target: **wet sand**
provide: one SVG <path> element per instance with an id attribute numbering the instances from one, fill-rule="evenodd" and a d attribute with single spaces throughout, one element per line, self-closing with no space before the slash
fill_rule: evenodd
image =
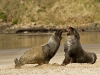
<path id="1" fill-rule="evenodd" d="M 60 46 L 59 50 L 58 51 L 55 56 L 51 59 L 50 64 L 46 65 L 48 64 L 45 64 L 41 66 L 35 66 L 38 64 L 32 65 L 34 64 L 27 64 L 23 66 L 19 69 L 15 69 L 14 66 L 14 58 L 17 58 L 15 57 L 19 58 L 22 54 L 28 50 L 29 50 L 29 48 L 21 49 L 16 49 L 4 50 L 0 50 L 0 75 L 99 75 L 100 73 L 100 44 L 82 44 L 83 49 L 87 51 L 94 52 L 97 54 L 97 60 L 95 64 L 91 64 L 83 63 L 85 64 L 73 63 L 69 64 L 65 66 L 60 66 L 60 65 L 62 62 L 64 58 L 64 55 L 63 46 Z"/>

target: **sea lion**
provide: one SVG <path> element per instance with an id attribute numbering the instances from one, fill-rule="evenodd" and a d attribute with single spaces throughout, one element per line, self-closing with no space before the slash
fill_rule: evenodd
<path id="1" fill-rule="evenodd" d="M 44 45 L 35 47 L 26 52 L 21 56 L 19 60 L 18 60 L 16 57 L 14 61 L 15 63 L 15 68 L 19 68 L 25 64 L 36 64 L 40 65 L 44 64 L 48 64 L 50 60 L 56 53 L 60 45 L 60 42 L 62 38 L 62 32 L 64 31 L 58 30 L 54 32 L 51 36 L 48 42 Z"/>
<path id="2" fill-rule="evenodd" d="M 88 52 L 84 50 L 83 49 L 80 42 L 80 36 L 78 32 L 72 27 L 69 27 L 68 30 L 67 35 L 67 39 L 64 45 L 65 58 L 62 63 L 61 65 L 66 65 L 70 63 L 70 62 L 73 63 L 89 63 L 94 64 L 96 61 L 97 57 L 95 53 L 89 52 Z"/>

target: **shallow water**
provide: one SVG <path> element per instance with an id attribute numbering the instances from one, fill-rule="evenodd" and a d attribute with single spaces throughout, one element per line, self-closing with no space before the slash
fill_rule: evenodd
<path id="1" fill-rule="evenodd" d="M 42 33 L 38 34 L 40 33 L 37 33 L 33 34 L 0 34 L 0 50 L 9 49 L 25 48 L 28 48 L 41 45 L 46 43 L 49 39 L 51 35 L 51 33 Z M 99 44 L 100 42 L 100 32 L 82 32 L 80 33 L 81 41 L 80 39 L 81 43 L 82 44 Z M 67 37 L 65 33 L 63 34 L 63 38 L 61 42 L 61 45 L 63 45 L 66 39 L 66 37 Z"/>

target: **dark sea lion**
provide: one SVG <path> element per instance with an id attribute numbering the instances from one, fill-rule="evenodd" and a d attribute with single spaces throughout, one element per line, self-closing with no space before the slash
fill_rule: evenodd
<path id="1" fill-rule="evenodd" d="M 60 45 L 60 42 L 62 38 L 62 32 L 64 31 L 59 30 L 57 31 L 55 31 L 51 36 L 49 40 L 46 44 L 41 46 L 35 47 L 26 52 L 21 56 L 19 60 L 18 60 L 16 57 L 14 61 L 15 63 L 15 68 L 19 68 L 25 64 L 36 64 L 40 65 L 44 64 L 48 64 L 50 60 L 56 53 Z"/>
<path id="2" fill-rule="evenodd" d="M 81 45 L 80 40 L 80 36 L 78 32 L 72 27 L 69 27 L 68 30 L 67 35 L 67 39 L 64 45 L 65 58 L 63 62 L 62 61 L 62 65 L 66 65 L 70 63 L 70 62 L 73 63 L 89 63 L 94 64 L 96 61 L 97 57 L 95 53 L 89 52 L 84 51 Z"/>

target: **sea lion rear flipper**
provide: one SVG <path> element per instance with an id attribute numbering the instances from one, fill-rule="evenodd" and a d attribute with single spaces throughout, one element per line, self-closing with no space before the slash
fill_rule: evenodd
<path id="1" fill-rule="evenodd" d="M 14 60 L 15 64 L 19 63 L 18 62 L 18 59 L 16 57 Z"/>
<path id="2" fill-rule="evenodd" d="M 15 64 L 15 68 L 20 68 L 18 59 L 16 57 L 14 60 Z"/>

